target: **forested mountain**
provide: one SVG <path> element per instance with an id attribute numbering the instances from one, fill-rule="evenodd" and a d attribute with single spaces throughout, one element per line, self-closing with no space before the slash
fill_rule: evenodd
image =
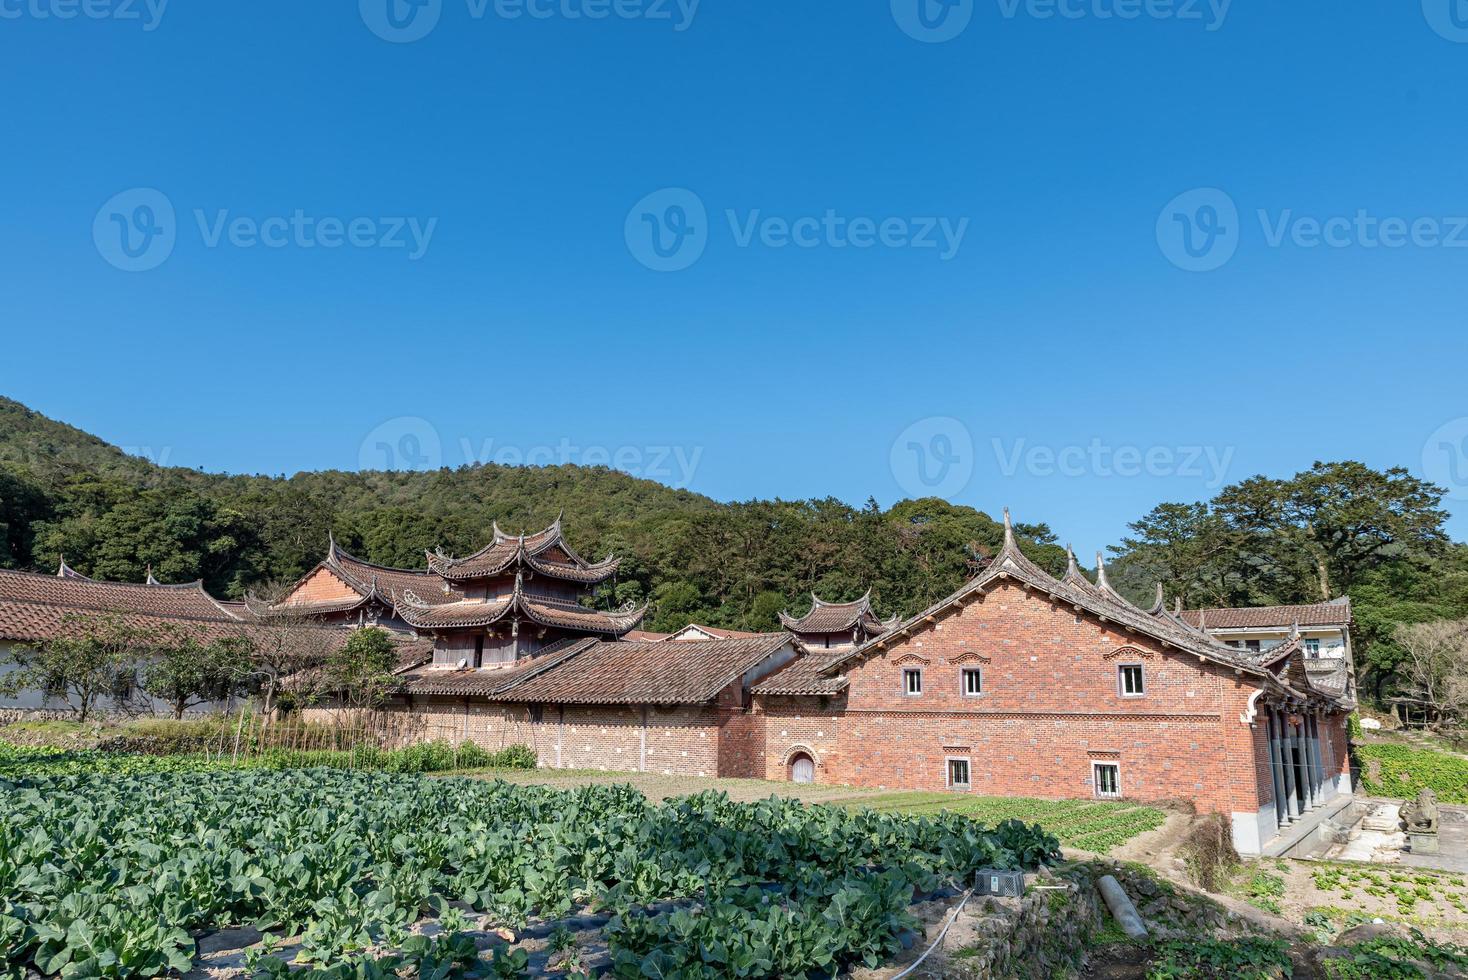
<path id="1" fill-rule="evenodd" d="M 812 589 L 831 599 L 854 598 L 871 586 L 880 613 L 910 613 L 958 587 L 1000 542 L 1002 526 L 980 512 L 938 500 L 906 501 L 884 512 L 874 502 L 859 510 L 835 499 L 724 503 L 603 468 L 478 466 L 422 472 L 311 472 L 287 478 L 213 475 L 155 465 L 0 398 L 0 566 L 52 570 L 61 557 L 84 574 L 115 580 L 142 580 L 149 565 L 163 582 L 201 579 L 217 595 L 235 597 L 266 582 L 294 579 L 324 556 L 329 529 L 346 549 L 372 562 L 423 568 L 425 550 L 437 547 L 462 555 L 487 544 L 492 520 L 507 529 L 537 531 L 563 511 L 572 546 L 595 558 L 610 552 L 625 556 L 619 575 L 601 598 L 604 602 L 651 601 L 648 629 L 673 629 L 694 620 L 734 628 L 774 628 L 781 608 L 803 611 Z M 1030 555 L 1054 572 L 1064 569 L 1064 553 L 1045 526 L 1020 526 Z"/>
<path id="2" fill-rule="evenodd" d="M 911 614 L 959 587 L 1000 544 L 1002 525 L 975 509 L 930 499 L 855 508 L 837 499 L 724 503 L 603 468 L 478 466 L 422 472 L 312 472 L 289 477 L 230 476 L 157 466 L 0 397 L 0 567 L 54 570 L 61 556 L 86 575 L 141 582 L 148 565 L 162 581 L 202 580 L 222 598 L 300 576 L 324 555 L 329 531 L 352 553 L 377 563 L 422 568 L 426 548 L 465 554 L 487 544 L 492 520 L 509 530 L 538 531 L 563 511 L 570 543 L 589 557 L 623 555 L 620 574 L 597 598 L 603 604 L 649 601 L 648 629 L 671 630 L 692 621 L 744 629 L 772 629 L 782 608 L 803 612 L 813 589 L 829 599 L 850 599 L 871 587 L 879 614 Z M 1285 604 L 1349 594 L 1353 602 L 1362 690 L 1378 697 L 1391 690 L 1401 653 L 1392 636 L 1398 623 L 1468 616 L 1468 546 L 1446 539 L 1440 490 L 1398 468 L 1379 472 L 1354 462 L 1318 463 L 1288 479 L 1249 478 L 1203 503 L 1163 503 L 1131 525 L 1132 535 L 1116 547 L 1112 579 L 1137 602 L 1150 605 L 1156 581 L 1192 606 Z M 1044 524 L 1018 526 L 1026 552 L 1053 574 L 1065 569 L 1064 551 Z"/>

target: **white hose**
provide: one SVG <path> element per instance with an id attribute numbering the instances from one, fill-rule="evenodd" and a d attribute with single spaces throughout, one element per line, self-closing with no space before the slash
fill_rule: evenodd
<path id="1" fill-rule="evenodd" d="M 942 942 L 954 921 L 966 904 L 975 889 L 970 888 L 964 895 L 959 904 L 953 909 L 939 934 L 928 948 L 917 960 L 904 970 L 888 979 L 890 980 L 898 980 L 909 975 L 920 966 L 923 962 Z"/>

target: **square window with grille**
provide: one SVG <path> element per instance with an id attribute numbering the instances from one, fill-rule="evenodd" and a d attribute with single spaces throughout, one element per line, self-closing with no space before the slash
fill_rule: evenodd
<path id="1" fill-rule="evenodd" d="M 1145 685 L 1144 668 L 1140 665 L 1123 665 L 1118 668 L 1118 685 L 1119 693 L 1124 697 L 1139 697 L 1145 694 Z"/>
<path id="2" fill-rule="evenodd" d="M 903 690 L 906 695 L 913 696 L 922 694 L 922 671 L 919 669 L 907 669 L 903 671 Z"/>
<path id="3" fill-rule="evenodd" d="M 967 789 L 971 787 L 970 768 L 970 761 L 966 758 L 949 758 L 947 762 L 947 784 L 949 788 L 958 789 Z"/>
<path id="4" fill-rule="evenodd" d="M 1319 658 L 1320 654 L 1320 639 L 1307 639 L 1302 642 L 1308 658 Z"/>
<path id="5" fill-rule="evenodd" d="M 982 672 L 980 668 L 971 667 L 962 669 L 962 693 L 966 696 L 977 696 L 983 693 Z"/>
<path id="6" fill-rule="evenodd" d="M 1096 796 L 1102 798 L 1116 798 L 1121 796 L 1119 780 L 1119 765 L 1112 763 L 1093 763 L 1093 783 Z"/>

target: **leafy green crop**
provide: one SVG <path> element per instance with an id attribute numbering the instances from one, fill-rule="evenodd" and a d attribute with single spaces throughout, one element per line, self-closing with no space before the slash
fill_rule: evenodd
<path id="1" fill-rule="evenodd" d="M 131 774 L 253 768 L 280 769 L 321 767 L 407 773 L 422 773 L 475 768 L 535 769 L 535 755 L 527 746 L 515 745 L 492 753 L 469 741 L 458 747 L 442 741 L 418 743 L 394 751 L 367 747 L 345 750 L 294 750 L 280 749 L 234 758 L 198 754 L 154 755 L 107 752 L 89 749 L 69 750 L 47 747 L 21 747 L 0 741 L 0 778 L 15 779 L 31 776 L 73 774 Z"/>
<path id="2" fill-rule="evenodd" d="M 302 960 L 336 972 L 331 977 L 371 976 L 380 964 L 361 955 L 370 948 L 406 948 L 409 925 L 450 901 L 461 901 L 508 924 L 559 917 L 584 906 L 610 909 L 618 918 L 608 931 L 620 975 L 729 975 L 705 956 L 754 957 L 740 975 L 797 977 L 835 963 L 878 961 L 893 949 L 914 893 L 969 879 L 979 867 L 1023 868 L 1057 855 L 1057 839 L 1014 820 L 989 829 L 957 813 L 917 817 L 804 805 L 785 798 L 737 805 L 722 794 L 704 793 L 655 805 L 628 786 L 591 786 L 569 791 L 487 781 L 334 769 L 256 770 L 34 775 L 0 787 L 0 970 L 12 975 L 28 966 L 67 977 L 146 977 L 186 968 L 195 952 L 191 931 L 242 923 L 303 936 Z M 702 935 L 711 921 L 725 931 L 725 951 L 700 946 L 700 966 L 687 962 L 689 935 Z M 664 899 L 687 899 L 698 910 L 646 916 L 637 907 Z M 515 976 L 513 957 L 493 962 L 491 976 Z"/>

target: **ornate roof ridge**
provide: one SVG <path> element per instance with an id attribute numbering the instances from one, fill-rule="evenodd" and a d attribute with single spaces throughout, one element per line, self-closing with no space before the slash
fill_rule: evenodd
<path id="1" fill-rule="evenodd" d="M 893 631 L 872 639 L 850 651 L 832 659 L 822 672 L 829 675 L 851 660 L 862 657 L 900 637 L 935 619 L 937 614 L 977 593 L 981 594 L 999 578 L 1013 578 L 1107 621 L 1115 621 L 1124 628 L 1149 635 L 1165 646 L 1260 676 L 1272 674 L 1254 658 L 1241 657 L 1236 649 L 1228 647 L 1208 635 L 1182 628 L 1172 622 L 1154 617 L 1127 602 L 1098 591 L 1081 589 L 1050 576 L 1020 553 L 1007 507 L 1004 513 L 1004 542 L 999 552 L 983 571 L 954 593 L 904 621 Z"/>
<path id="2" fill-rule="evenodd" d="M 98 581 L 76 571 L 69 566 L 66 561 L 63 554 L 60 558 L 59 566 L 55 577 L 67 579 L 86 581 Z"/>

